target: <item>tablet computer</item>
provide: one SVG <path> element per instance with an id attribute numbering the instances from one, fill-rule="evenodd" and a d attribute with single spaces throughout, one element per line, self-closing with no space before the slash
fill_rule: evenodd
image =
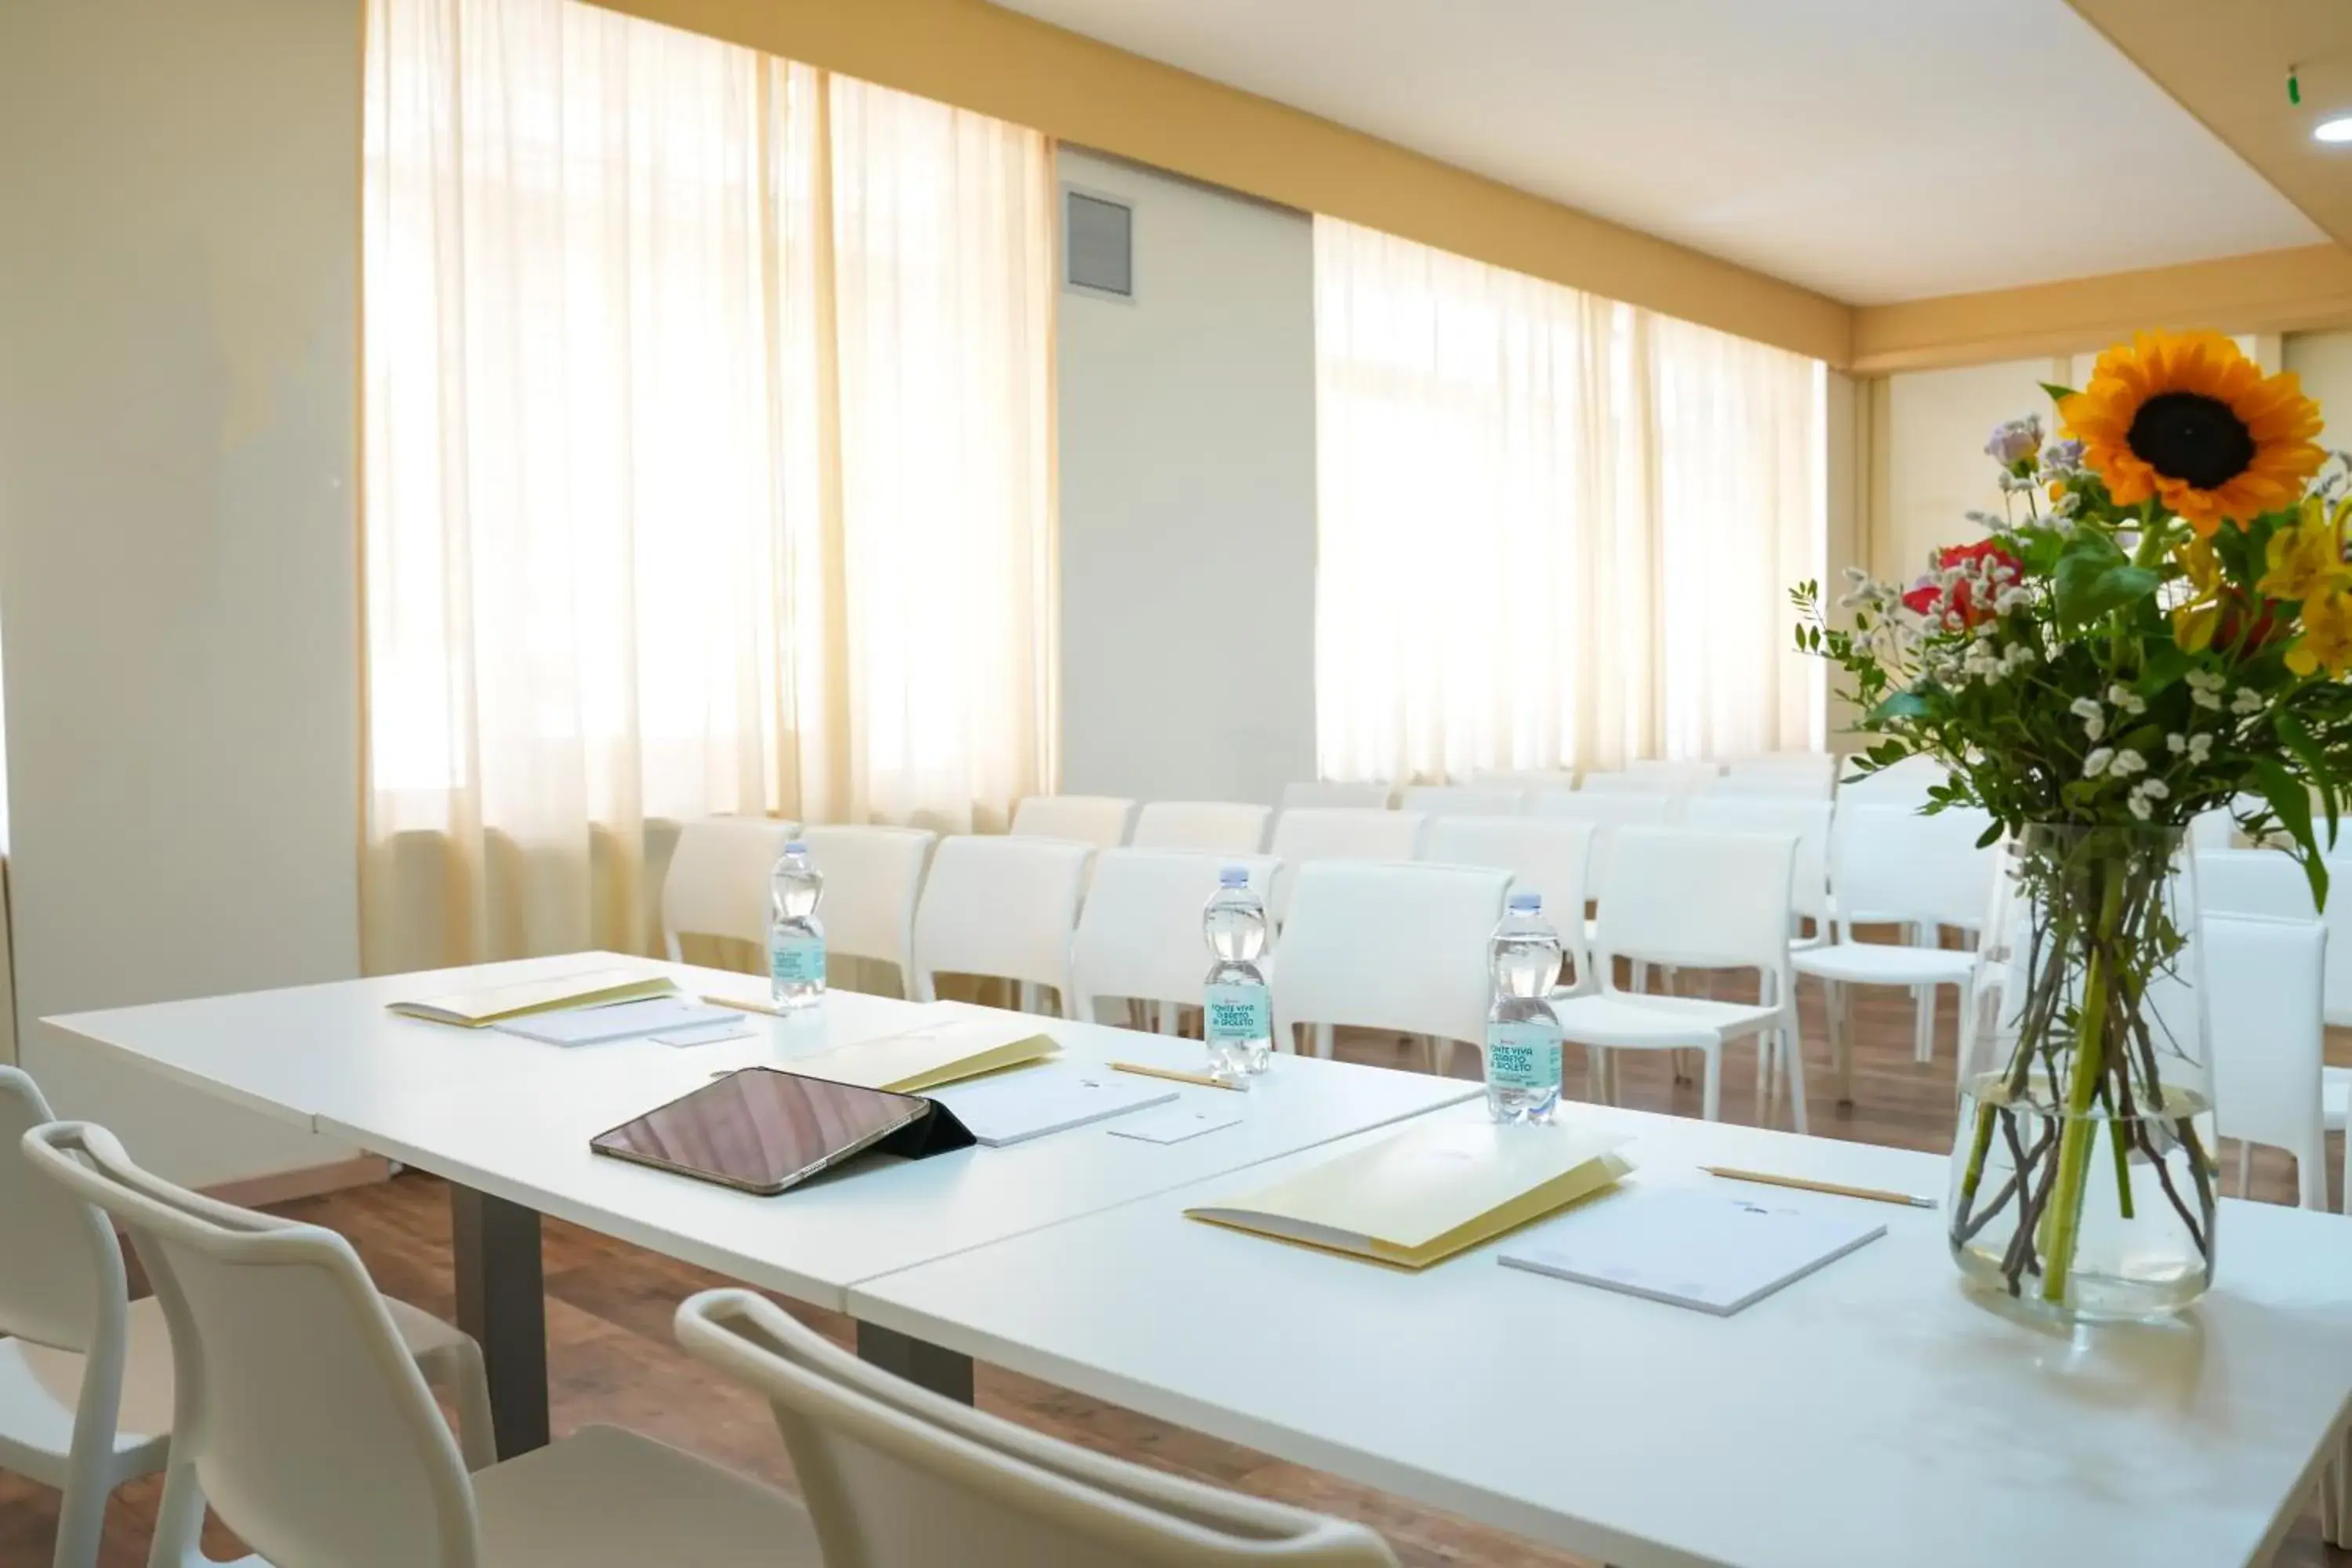
<path id="1" fill-rule="evenodd" d="M 768 1068 L 747 1068 L 726 1075 L 591 1140 L 593 1151 L 763 1195 L 777 1194 L 930 1120 L 937 1108 L 922 1099 L 801 1076 Z"/>

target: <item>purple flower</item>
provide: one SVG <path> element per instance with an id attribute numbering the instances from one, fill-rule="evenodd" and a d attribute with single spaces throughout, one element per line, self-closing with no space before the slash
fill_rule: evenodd
<path id="1" fill-rule="evenodd" d="M 2030 416 L 2025 418 L 2004 423 L 1994 429 L 1985 447 L 1987 454 L 2011 468 L 2031 464 L 2040 451 L 2044 433 L 2038 416 Z"/>

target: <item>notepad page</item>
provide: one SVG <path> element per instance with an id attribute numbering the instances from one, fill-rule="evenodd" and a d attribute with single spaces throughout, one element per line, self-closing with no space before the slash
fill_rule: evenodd
<path id="1" fill-rule="evenodd" d="M 1003 1146 L 1174 1100 L 1178 1092 L 1172 1086 L 1123 1077 L 1107 1070 L 1094 1071 L 1047 1063 L 929 1090 L 927 1097 L 949 1108 L 982 1145 Z"/>
<path id="2" fill-rule="evenodd" d="M 493 1025 L 498 1031 L 551 1045 L 574 1046 L 606 1043 L 657 1034 L 741 1023 L 743 1015 L 671 995 L 645 1000 L 536 1014 Z"/>
<path id="3" fill-rule="evenodd" d="M 794 1073 L 892 1092 L 913 1093 L 1051 1055 L 1058 1048 L 1051 1037 L 1036 1028 L 1037 1021 L 1023 1017 L 994 1018 L 983 1015 L 978 1017 L 953 1017 L 889 1036 L 854 1043 L 794 1059 L 788 1066 Z"/>
<path id="4" fill-rule="evenodd" d="M 1796 1205 L 1780 1201 L 1762 1201 L 1706 1187 L 1633 1186 L 1619 1190 L 1528 1233 L 1498 1255 L 1504 1265 L 1727 1316 L 1885 1234 L 1884 1221 L 1851 1204 Z"/>

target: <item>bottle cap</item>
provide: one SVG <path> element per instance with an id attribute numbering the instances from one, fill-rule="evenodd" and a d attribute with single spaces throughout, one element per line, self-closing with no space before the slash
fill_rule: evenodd
<path id="1" fill-rule="evenodd" d="M 1538 891 L 1513 891 L 1508 898 L 1507 908 L 1513 913 L 1529 913 L 1539 912 L 1541 906 L 1541 897 Z"/>
<path id="2" fill-rule="evenodd" d="M 1238 865 L 1227 865 L 1221 868 L 1219 879 L 1222 888 L 1246 887 L 1250 879 L 1248 868 Z"/>
<path id="3" fill-rule="evenodd" d="M 794 839 L 787 843 L 784 847 L 784 852 L 788 854 L 794 853 L 806 854 L 808 847 L 803 840 Z"/>

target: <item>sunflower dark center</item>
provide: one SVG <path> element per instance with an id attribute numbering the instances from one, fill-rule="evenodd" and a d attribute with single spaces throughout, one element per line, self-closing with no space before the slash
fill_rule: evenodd
<path id="1" fill-rule="evenodd" d="M 2160 474 L 2203 490 L 2216 489 L 2249 468 L 2257 451 L 2251 432 L 2227 403 L 2202 394 L 2175 391 L 2158 394 L 2140 405 L 2128 431 L 2127 442 L 2134 453 Z"/>

